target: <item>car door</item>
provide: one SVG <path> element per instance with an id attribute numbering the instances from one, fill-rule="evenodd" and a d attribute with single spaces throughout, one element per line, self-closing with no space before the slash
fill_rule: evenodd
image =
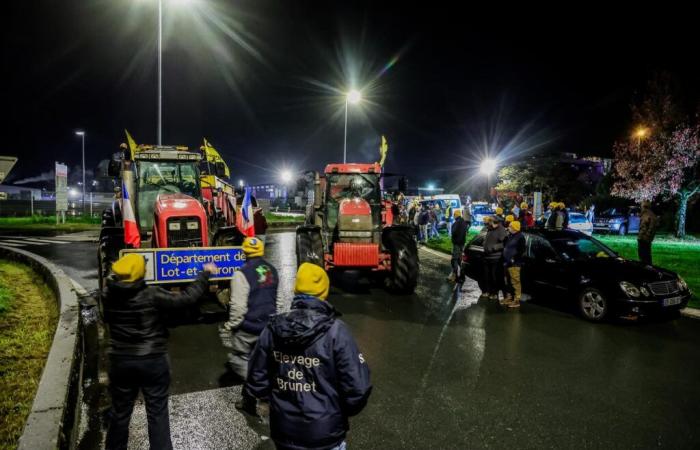
<path id="1" fill-rule="evenodd" d="M 566 263 L 559 256 L 548 240 L 541 236 L 532 234 L 530 237 L 530 242 L 528 246 L 528 255 L 527 262 L 524 266 L 522 279 L 528 278 L 523 282 L 530 286 L 534 292 L 538 292 L 567 291 L 567 286 Z"/>
<path id="2" fill-rule="evenodd" d="M 638 208 L 631 208 L 629 212 L 628 219 L 628 232 L 633 233 L 638 233 L 640 225 L 640 212 Z"/>

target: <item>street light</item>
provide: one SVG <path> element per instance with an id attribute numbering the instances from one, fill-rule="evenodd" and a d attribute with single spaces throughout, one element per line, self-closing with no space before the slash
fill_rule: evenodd
<path id="1" fill-rule="evenodd" d="M 239 187 L 242 187 L 240 188 L 244 187 L 244 180 L 240 179 L 239 182 Z"/>
<path id="2" fill-rule="evenodd" d="M 641 140 L 646 137 L 647 137 L 649 133 L 649 129 L 645 127 L 641 126 L 640 126 L 635 130 L 634 135 L 638 140 L 638 146 L 641 145 Z"/>
<path id="3" fill-rule="evenodd" d="M 485 158 L 480 165 L 480 173 L 487 175 L 487 194 L 490 198 L 490 176 L 495 172 L 496 168 L 496 161 L 491 158 Z"/>
<path id="4" fill-rule="evenodd" d="M 85 212 L 85 132 L 81 130 L 75 132 L 76 135 L 81 137 L 82 143 L 82 205 L 83 215 Z"/>
<path id="5" fill-rule="evenodd" d="M 292 175 L 291 171 L 287 170 L 282 170 L 280 174 L 280 178 L 284 184 L 285 184 L 289 183 L 292 179 Z"/>
<path id="6" fill-rule="evenodd" d="M 359 103 L 362 99 L 361 93 L 357 90 L 353 89 L 346 94 L 345 99 L 345 116 L 344 139 L 344 148 L 343 163 L 346 164 L 347 140 L 347 136 L 348 114 L 348 105 L 351 104 L 355 105 Z"/>

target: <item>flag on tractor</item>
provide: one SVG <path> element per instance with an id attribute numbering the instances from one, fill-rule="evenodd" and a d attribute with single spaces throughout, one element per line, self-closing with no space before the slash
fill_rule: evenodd
<path id="1" fill-rule="evenodd" d="M 140 234 L 136 221 L 130 197 L 126 184 L 122 183 L 122 213 L 124 228 L 124 242 L 131 245 L 134 248 L 140 248 L 141 241 Z"/>
<path id="2" fill-rule="evenodd" d="M 239 229 L 243 235 L 251 237 L 251 236 L 255 236 L 254 221 L 254 213 L 251 198 L 251 187 L 245 187 L 245 193 L 240 210 L 238 224 Z"/>

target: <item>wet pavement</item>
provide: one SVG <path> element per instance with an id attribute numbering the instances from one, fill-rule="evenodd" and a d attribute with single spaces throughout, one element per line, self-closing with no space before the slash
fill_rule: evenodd
<path id="1" fill-rule="evenodd" d="M 370 365 L 374 390 L 365 412 L 351 420 L 350 447 L 366 449 L 423 448 L 700 448 L 700 418 L 697 413 L 700 396 L 700 320 L 687 319 L 591 324 L 571 314 L 563 298 L 525 304 L 520 311 L 504 311 L 494 302 L 478 299 L 479 289 L 470 281 L 461 292 L 445 281 L 450 262 L 421 250 L 421 273 L 417 292 L 410 296 L 395 296 L 350 273 L 338 279 L 329 299 L 344 315 Z M 272 448 L 265 425 L 234 410 L 233 402 L 240 390 L 224 377 L 227 350 L 215 324 L 182 326 L 172 330 L 170 345 L 173 379 L 171 408 L 173 440 L 176 448 Z M 68 246 L 59 244 L 26 248 L 54 260 L 89 290 L 96 288 L 95 243 L 81 242 Z M 267 256 L 280 270 L 283 289 L 290 294 L 295 268 L 294 233 L 270 234 Z M 139 406 L 132 420 L 132 448 L 148 448 L 143 406 Z M 93 429 L 80 448 L 96 448 L 99 441 Z M 90 426 L 95 428 L 100 420 L 92 420 Z"/>

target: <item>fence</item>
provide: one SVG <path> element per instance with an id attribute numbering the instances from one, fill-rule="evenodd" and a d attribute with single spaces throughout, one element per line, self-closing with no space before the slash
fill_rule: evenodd
<path id="1" fill-rule="evenodd" d="M 23 199 L 21 200 L 0 200 L 0 217 L 26 217 L 35 215 L 42 216 L 52 216 L 56 214 L 56 204 L 55 200 L 43 200 Z M 100 198 L 94 198 L 90 202 L 90 198 L 86 198 L 85 207 L 85 214 L 83 214 L 81 201 L 69 201 L 67 216 L 78 216 L 87 215 L 95 217 L 99 216 L 102 210 L 112 205 L 112 199 Z"/>

